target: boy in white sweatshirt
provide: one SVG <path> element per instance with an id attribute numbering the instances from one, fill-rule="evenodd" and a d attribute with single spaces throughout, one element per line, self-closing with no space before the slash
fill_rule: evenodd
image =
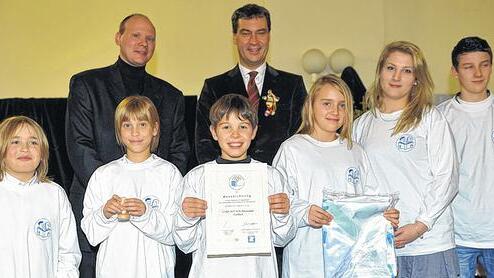
<path id="1" fill-rule="evenodd" d="M 290 211 L 290 200 L 287 192 L 293 192 L 286 188 L 285 178 L 281 173 L 271 166 L 267 166 L 267 172 L 271 229 L 271 256 L 248 256 L 213 258 L 208 258 L 206 247 L 207 236 L 205 227 L 207 204 L 205 197 L 204 167 L 208 164 L 222 164 L 261 163 L 252 159 L 247 155 L 247 151 L 256 134 L 257 128 L 257 117 L 246 98 L 237 94 L 230 94 L 222 97 L 211 108 L 209 117 L 212 124 L 210 129 L 214 139 L 218 141 L 221 151 L 221 156 L 214 160 L 198 166 L 190 171 L 184 178 L 182 193 L 179 198 L 181 205 L 176 217 L 176 224 L 174 235 L 177 246 L 186 253 L 193 252 L 193 260 L 189 277 L 235 277 L 239 278 L 256 277 L 278 277 L 276 256 L 274 246 L 282 247 L 295 236 L 296 230 Z"/>
<path id="2" fill-rule="evenodd" d="M 456 247 L 460 267 L 461 277 L 474 277 L 477 261 L 483 266 L 488 277 L 494 276 L 494 220 L 490 215 L 494 208 L 494 173 L 491 169 L 494 158 L 494 99 L 487 88 L 492 70 L 492 51 L 487 41 L 478 37 L 465 37 L 459 41 L 452 51 L 452 73 L 459 82 L 460 90 L 454 97 L 442 103 L 438 108 L 445 116 L 451 128 L 455 143 L 457 156 L 459 161 L 459 192 L 452 204 L 454 219 L 454 227 Z"/>

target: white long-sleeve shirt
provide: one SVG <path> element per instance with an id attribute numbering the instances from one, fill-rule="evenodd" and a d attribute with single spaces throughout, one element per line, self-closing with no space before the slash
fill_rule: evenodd
<path id="1" fill-rule="evenodd" d="M 443 115 L 432 107 L 429 111 L 425 112 L 419 125 L 414 129 L 391 136 L 394 128 L 402 112 L 386 113 L 376 112 L 376 116 L 369 111 L 365 113 L 354 123 L 354 139 L 363 146 L 372 164 L 379 186 L 385 191 L 390 193 L 398 191 L 400 199 L 397 204 L 397 208 L 400 212 L 400 225 L 413 224 L 416 220 L 425 224 L 430 229 L 422 237 L 396 250 L 397 256 L 409 256 L 429 254 L 447 250 L 455 247 L 453 229 L 453 218 L 450 204 L 458 191 L 457 183 L 458 179 L 456 154 L 453 139 L 447 122 Z"/>
<path id="2" fill-rule="evenodd" d="M 475 248 L 494 248 L 494 218 L 490 216 L 494 210 L 494 172 L 491 168 L 494 164 L 494 97 L 490 94 L 487 99 L 479 102 L 463 102 L 459 97 L 455 97 L 442 103 L 438 108 L 444 114 L 448 121 L 454 137 L 459 164 L 459 192 L 452 204 L 454 219 L 455 240 L 457 245 Z"/>
<path id="3" fill-rule="evenodd" d="M 274 278 L 278 278 L 277 264 L 274 246 L 283 246 L 295 236 L 296 230 L 293 218 L 290 214 L 284 215 L 271 213 L 271 230 L 272 243 L 270 256 L 251 256 L 216 258 L 207 258 L 206 249 L 206 230 L 204 218 L 188 218 L 180 208 L 176 218 L 174 236 L 177 245 L 183 252 L 188 253 L 193 252 L 193 259 L 189 277 L 194 278 L 221 278 L 223 277 L 228 278 L 232 277 L 239 278 L 254 278 L 259 277 Z M 181 204 L 186 197 L 193 197 L 205 200 L 204 179 L 204 164 L 192 169 L 184 178 L 182 195 L 178 199 Z M 285 192 L 291 200 L 290 190 L 285 187 L 285 179 L 280 172 L 272 167 L 268 166 L 268 191 L 270 195 Z M 260 163 L 252 159 L 250 163 Z M 216 163 L 216 161 L 212 161 L 205 164 Z"/>
<path id="4" fill-rule="evenodd" d="M 81 260 L 81 255 L 78 244 L 76 229 L 76 224 L 71 207 L 65 192 L 58 184 L 51 182 L 38 182 L 36 177 L 27 182 L 23 182 L 6 173 L 4 178 L 0 183 L 0 210 L 2 214 L 2 224 L 0 230 L 0 276 L 12 278 L 75 278 L 79 277 L 78 267 Z"/>
<path id="5" fill-rule="evenodd" d="M 289 185 L 295 192 L 296 197 L 293 202 L 292 211 L 298 228 L 296 237 L 285 247 L 283 257 L 283 277 L 324 277 L 324 270 L 322 236 L 322 229 L 316 229 L 309 226 L 308 217 L 309 209 L 312 204 L 322 207 L 324 189 L 341 192 L 375 194 L 375 180 L 368 160 L 363 150 L 359 145 L 354 143 L 351 151 L 347 147 L 347 141 L 338 139 L 330 142 L 322 142 L 304 134 L 296 134 L 282 144 L 273 161 L 273 165 L 287 176 Z"/>
<path id="6" fill-rule="evenodd" d="M 177 210 L 177 205 L 175 201 L 175 193 L 183 179 L 178 169 L 172 164 L 160 158 L 153 154 L 146 160 L 140 163 L 134 163 L 128 160 L 125 156 L 100 167 L 93 174 L 88 184 L 84 200 L 83 218 L 81 222 L 81 227 L 91 245 L 95 246 L 100 244 L 97 256 L 96 271 L 96 277 L 147 277 L 174 277 L 175 256 L 174 243 L 172 234 L 173 224 L 173 218 Z M 142 199 L 146 206 L 146 211 L 141 217 L 131 217 L 129 222 L 118 222 L 116 215 L 107 220 L 103 213 L 103 208 L 107 202 L 115 194 L 121 197 Z"/>

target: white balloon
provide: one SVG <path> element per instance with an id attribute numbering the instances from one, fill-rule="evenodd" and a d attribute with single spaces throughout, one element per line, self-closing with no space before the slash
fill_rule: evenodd
<path id="1" fill-rule="evenodd" d="M 322 51 L 318 49 L 310 49 L 304 53 L 302 59 L 302 63 L 303 67 L 306 72 L 311 74 L 315 73 L 319 73 L 323 71 L 326 67 L 327 63 L 327 61 L 326 57 Z"/>
<path id="2" fill-rule="evenodd" d="M 341 73 L 346 67 L 355 65 L 354 64 L 354 56 L 352 52 L 345 48 L 339 48 L 341 49 L 336 49 L 331 55 L 329 58 L 329 65 L 333 72 L 337 73 Z"/>

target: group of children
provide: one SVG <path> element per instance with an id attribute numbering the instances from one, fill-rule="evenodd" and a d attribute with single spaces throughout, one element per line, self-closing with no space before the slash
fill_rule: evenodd
<path id="1" fill-rule="evenodd" d="M 90 179 L 84 201 L 82 228 L 91 244 L 99 247 L 96 270 L 97 277 L 173 277 L 175 261 L 174 245 L 194 256 L 189 277 L 278 277 L 274 246 L 284 247 L 282 277 L 324 277 L 321 226 L 330 224 L 333 217 L 321 207 L 324 189 L 358 194 L 399 193 L 397 209 L 388 209 L 383 215 L 394 228 L 399 277 L 445 277 L 472 277 L 479 257 L 489 275 L 493 275 L 494 221 L 486 214 L 494 208 L 487 200 L 494 196 L 493 175 L 488 169 L 494 154 L 493 98 L 487 90 L 492 64 L 492 53 L 486 41 L 476 37 L 461 39 L 452 52 L 453 74 L 459 78 L 461 92 L 435 109 L 432 103 L 433 83 L 423 54 L 417 46 L 409 42 L 400 41 L 387 44 L 379 58 L 375 81 L 366 96 L 365 105 L 369 110 L 353 123 L 353 105 L 351 91 L 340 78 L 331 74 L 319 78 L 312 86 L 304 104 L 299 132 L 282 144 L 271 166 L 267 166 L 272 248 L 271 256 L 250 256 L 211 258 L 207 256 L 205 223 L 208 206 L 205 195 L 205 164 L 197 166 L 183 178 L 175 166 L 153 154 L 159 140 L 160 123 L 156 109 L 150 100 L 142 96 L 129 96 L 120 103 L 115 112 L 116 141 L 126 150 L 124 156 L 97 169 Z M 6 119 L 0 125 L 0 199 L 8 225 L 0 239 L 0 273 L 6 277 L 77 277 L 81 258 L 77 243 L 75 221 L 63 189 L 47 179 L 48 144 L 41 127 L 29 118 L 19 116 Z M 217 101 L 210 110 L 211 133 L 221 148 L 221 156 L 207 164 L 259 163 L 248 156 L 247 151 L 257 132 L 257 115 L 246 98 L 237 94 L 229 94 Z"/>

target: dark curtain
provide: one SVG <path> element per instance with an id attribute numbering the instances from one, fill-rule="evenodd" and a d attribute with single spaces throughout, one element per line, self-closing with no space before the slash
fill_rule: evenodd
<path id="1" fill-rule="evenodd" d="M 33 98 L 28 99 L 14 98 L 12 99 L 0 99 L 0 120 L 15 115 L 22 115 L 32 118 L 42 126 L 47 136 L 50 150 L 49 159 L 49 167 L 48 176 L 54 181 L 60 185 L 68 192 L 72 179 L 73 172 L 68 159 L 65 144 L 65 134 L 64 129 L 66 102 L 66 98 L 41 98 L 37 99 Z"/>

